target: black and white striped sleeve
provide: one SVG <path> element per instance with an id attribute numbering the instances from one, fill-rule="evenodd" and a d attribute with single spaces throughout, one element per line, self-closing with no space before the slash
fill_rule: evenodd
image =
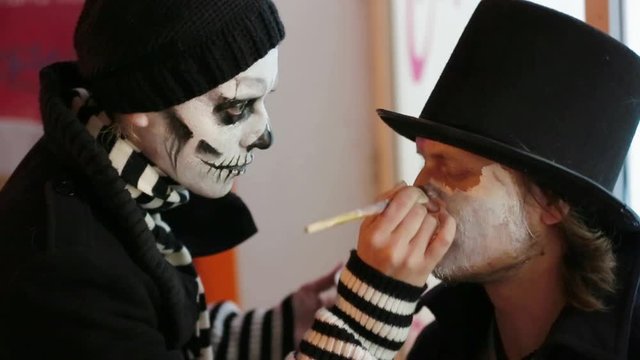
<path id="1" fill-rule="evenodd" d="M 210 309 L 211 330 L 211 341 L 215 360 L 221 359 L 281 360 L 289 353 L 294 350 L 293 337 L 293 309 L 290 295 L 277 306 L 271 309 L 257 309 L 242 313 L 234 303 L 226 301 L 216 304 Z"/>
<path id="2" fill-rule="evenodd" d="M 407 284 L 384 275 L 361 260 L 354 251 L 341 275 L 338 287 L 338 296 L 336 304 L 331 309 L 320 309 L 316 314 L 316 319 L 310 330 L 305 335 L 298 352 L 290 354 L 288 359 L 393 359 L 407 338 L 418 299 L 425 289 Z"/>

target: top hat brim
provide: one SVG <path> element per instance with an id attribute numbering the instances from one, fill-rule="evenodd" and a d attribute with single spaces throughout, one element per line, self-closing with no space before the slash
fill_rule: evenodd
<path id="1" fill-rule="evenodd" d="M 640 221 L 637 214 L 605 188 L 593 181 L 561 165 L 514 147 L 492 139 L 460 129 L 425 119 L 414 117 L 383 109 L 377 109 L 378 114 L 383 121 L 400 135 L 414 142 L 417 137 L 426 138 L 465 150 L 492 160 L 525 174 L 537 183 L 559 195 L 573 206 L 577 206 L 590 225 L 601 229 L 611 235 L 619 233 L 640 231 Z"/>

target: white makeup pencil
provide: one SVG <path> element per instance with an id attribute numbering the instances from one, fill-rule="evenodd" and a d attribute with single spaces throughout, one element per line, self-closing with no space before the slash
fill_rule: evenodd
<path id="1" fill-rule="evenodd" d="M 386 208 L 389 203 L 389 198 L 376 203 L 350 211 L 327 219 L 315 222 L 305 227 L 305 232 L 309 234 L 315 233 L 342 224 L 369 216 L 382 213 Z M 425 198 L 418 201 L 419 204 L 425 205 L 433 212 L 439 211 L 437 205 L 430 201 L 429 197 L 425 196 Z M 421 189 L 433 197 L 435 194 L 422 186 Z"/>

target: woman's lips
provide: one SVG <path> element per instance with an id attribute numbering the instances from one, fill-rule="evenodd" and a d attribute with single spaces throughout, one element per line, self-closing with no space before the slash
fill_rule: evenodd
<path id="1" fill-rule="evenodd" d="M 236 176 L 244 174 L 248 165 L 252 162 L 252 156 L 245 156 L 245 163 L 239 164 L 230 165 L 234 160 L 229 161 L 229 164 L 224 164 L 224 161 L 219 164 L 212 162 L 207 161 L 203 159 L 200 159 L 201 161 L 212 169 L 218 170 L 220 171 L 224 170 L 228 170 L 230 175 Z M 240 160 L 238 159 L 236 162 Z"/>

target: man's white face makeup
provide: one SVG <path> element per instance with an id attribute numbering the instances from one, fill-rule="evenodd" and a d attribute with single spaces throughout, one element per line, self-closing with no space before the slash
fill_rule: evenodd
<path id="1" fill-rule="evenodd" d="M 146 127 L 135 129 L 132 139 L 145 155 L 165 173 L 194 193 L 211 198 L 222 197 L 230 191 L 235 177 L 244 173 L 253 160 L 252 149 L 267 149 L 271 144 L 271 134 L 269 120 L 264 101 L 267 94 L 273 91 L 276 82 L 278 49 L 273 49 L 266 56 L 232 79 L 203 95 L 161 112 L 144 114 L 148 117 L 148 123 Z"/>
<path id="2" fill-rule="evenodd" d="M 498 164 L 483 167 L 479 183 L 475 187 L 462 191 L 458 189 L 454 190 L 441 183 L 432 182 L 428 185 L 440 194 L 450 214 L 457 220 L 457 230 L 454 240 L 449 250 L 434 271 L 435 275 L 443 280 L 456 281 L 487 281 L 508 270 L 518 266 L 528 259 L 535 250 L 536 242 L 528 227 L 526 211 L 517 185 L 512 175 Z"/>

